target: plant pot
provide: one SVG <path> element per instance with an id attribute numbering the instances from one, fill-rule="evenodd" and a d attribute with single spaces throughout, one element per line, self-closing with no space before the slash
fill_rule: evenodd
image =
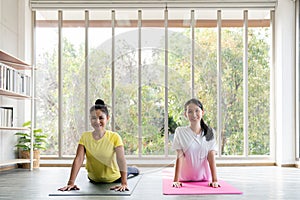
<path id="1" fill-rule="evenodd" d="M 39 150 L 34 150 L 33 153 L 33 160 L 34 158 L 33 164 L 33 168 L 39 168 L 40 152 Z M 19 153 L 19 157 L 23 159 L 30 159 L 30 151 L 28 150 L 20 150 Z M 30 167 L 30 163 L 23 163 L 22 165 L 22 169 L 23 168 L 29 169 Z"/>

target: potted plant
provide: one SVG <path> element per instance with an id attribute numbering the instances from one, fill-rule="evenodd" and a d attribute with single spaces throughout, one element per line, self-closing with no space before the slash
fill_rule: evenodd
<path id="1" fill-rule="evenodd" d="M 31 143 L 31 136 L 30 132 L 31 128 L 31 121 L 30 121 L 23 123 L 23 127 L 28 128 L 28 131 L 20 132 L 15 133 L 16 136 L 18 136 L 17 144 L 14 146 L 18 148 L 19 152 L 19 157 L 23 159 L 29 159 L 30 157 Z M 43 133 L 42 129 L 37 129 L 37 128 L 33 130 L 34 139 L 33 142 L 33 151 L 34 157 L 33 168 L 38 168 L 39 166 L 40 154 L 40 150 L 46 150 L 45 146 L 48 142 L 44 139 L 47 138 L 47 135 Z M 30 168 L 30 164 L 29 163 L 25 163 L 21 165 L 24 168 Z"/>

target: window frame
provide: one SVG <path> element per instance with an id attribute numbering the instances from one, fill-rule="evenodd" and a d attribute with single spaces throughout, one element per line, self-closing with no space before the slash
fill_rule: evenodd
<path id="1" fill-rule="evenodd" d="M 246 16 L 244 20 L 222 20 L 220 16 L 222 11 L 218 11 L 219 18 L 215 20 L 197 20 L 194 24 L 193 28 L 202 27 L 210 28 L 211 27 L 218 27 L 220 31 L 224 27 L 263 27 L 270 27 L 272 30 L 272 38 L 274 38 L 274 26 L 272 26 L 274 23 L 274 11 L 271 11 L 271 15 L 270 19 L 262 20 L 261 19 L 255 20 L 248 20 Z M 63 20 L 62 24 L 62 16 L 57 20 L 50 20 L 44 21 L 36 20 L 36 27 L 59 27 L 59 32 L 61 36 L 61 28 L 66 27 L 85 27 L 87 32 L 89 27 L 112 27 L 112 29 L 118 27 L 122 27 L 122 23 L 113 23 L 114 20 L 92 20 L 88 20 L 89 12 L 85 9 L 85 20 Z M 163 20 L 143 20 L 143 24 L 138 20 L 130 20 L 130 27 L 139 27 L 137 28 L 146 27 L 160 27 L 171 28 L 173 27 L 190 28 L 184 20 L 168 20 L 167 18 Z M 248 157 L 247 152 L 245 156 L 226 156 L 218 155 L 218 158 L 227 159 L 245 159 L 274 160 L 275 155 L 274 146 L 274 139 L 270 139 L 270 143 L 272 148 L 270 148 L 270 156 L 252 156 Z M 274 95 L 272 88 L 271 91 L 271 95 L 270 104 L 271 114 L 274 107 Z M 66 157 L 61 154 L 62 138 L 59 134 L 59 152 L 58 157 L 61 158 Z M 274 74 L 272 72 L 271 77 L 271 87 L 274 88 L 274 77 L 273 79 Z M 271 52 L 272 56 L 274 56 L 274 39 L 272 41 L 272 48 Z M 270 134 L 270 138 L 274 138 L 274 131 L 271 127 Z M 273 69 L 273 64 L 274 63 L 270 62 L 271 70 Z M 169 157 L 167 151 L 164 157 L 167 158 Z M 139 159 L 146 156 L 139 154 Z M 60 17 L 63 11 L 58 11 Z M 166 23 L 166 19 L 168 27 L 165 27 Z M 88 36 L 86 36 L 86 41 L 88 41 Z M 275 122 L 271 119 L 271 124 Z M 61 59 L 58 64 L 61 65 Z M 59 42 L 61 46 L 61 38 Z M 112 129 L 114 129 L 114 125 L 112 125 Z M 219 112 L 218 116 L 222 115 Z M 114 15 L 112 12 L 112 19 Z M 86 60 L 86 67 L 88 64 Z M 114 100 L 112 100 L 113 104 L 114 106 Z M 58 129 L 61 130 L 62 126 Z M 33 11 L 34 14 L 37 11 Z M 192 18 L 190 22 L 193 22 Z M 244 23 L 246 19 L 247 23 Z M 219 49 L 219 55 L 221 50 Z M 271 58 L 273 61 L 274 57 Z M 217 125 L 220 127 L 220 124 Z M 140 19 L 141 17 L 139 13 Z M 247 37 L 246 35 L 243 37 Z"/>

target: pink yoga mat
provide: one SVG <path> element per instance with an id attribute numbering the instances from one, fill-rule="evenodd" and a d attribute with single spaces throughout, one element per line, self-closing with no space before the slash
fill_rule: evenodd
<path id="1" fill-rule="evenodd" d="M 168 178 L 164 178 L 163 181 L 163 194 L 166 195 L 190 195 L 219 194 L 242 194 L 242 192 L 224 181 L 219 181 L 220 186 L 222 187 L 217 188 L 213 188 L 208 186 L 208 182 L 183 182 L 183 186 L 180 188 L 176 188 L 172 187 L 172 184 L 173 180 Z"/>

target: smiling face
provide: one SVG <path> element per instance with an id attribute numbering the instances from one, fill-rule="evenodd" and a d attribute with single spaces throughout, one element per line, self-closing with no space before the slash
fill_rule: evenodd
<path id="1" fill-rule="evenodd" d="M 187 105 L 186 108 L 185 116 L 187 117 L 191 124 L 197 123 L 200 124 L 200 120 L 202 119 L 204 112 L 200 107 L 193 103 L 191 103 Z"/>
<path id="2" fill-rule="evenodd" d="M 96 130 L 100 130 L 101 131 L 105 130 L 106 125 L 109 119 L 109 116 L 106 115 L 104 111 L 103 113 L 100 109 L 97 109 L 93 111 L 90 113 L 91 117 L 90 115 L 91 123 L 92 127 Z"/>

